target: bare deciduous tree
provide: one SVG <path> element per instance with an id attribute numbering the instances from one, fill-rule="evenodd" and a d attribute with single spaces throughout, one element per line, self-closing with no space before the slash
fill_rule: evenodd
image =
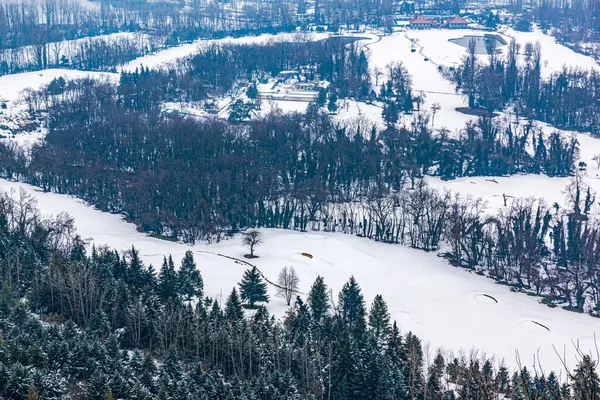
<path id="1" fill-rule="evenodd" d="M 263 242 L 262 234 L 256 230 L 250 230 L 247 232 L 243 233 L 243 237 L 242 241 L 243 245 L 249 247 L 250 251 L 249 258 L 254 258 L 254 251 L 256 247 L 260 246 Z"/>
<path id="2" fill-rule="evenodd" d="M 298 290 L 299 281 L 299 277 L 293 267 L 284 266 L 280 272 L 278 278 L 278 283 L 277 296 L 282 298 L 286 300 L 287 305 L 289 306 L 294 295 Z"/>

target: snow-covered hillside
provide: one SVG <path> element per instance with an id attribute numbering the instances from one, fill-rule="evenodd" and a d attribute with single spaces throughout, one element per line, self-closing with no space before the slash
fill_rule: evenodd
<path id="1" fill-rule="evenodd" d="M 322 275 L 336 294 L 352 274 L 357 278 L 369 304 L 376 294 L 382 294 L 388 303 L 391 313 L 404 332 L 412 331 L 431 342 L 431 350 L 441 347 L 457 352 L 461 351 L 469 352 L 474 346 L 489 355 L 494 354 L 511 366 L 517 366 L 516 351 L 520 356 L 523 365 L 532 365 L 535 355 L 546 369 L 561 370 L 562 364 L 554 349 L 562 354 L 566 350 L 570 366 L 574 364 L 573 341 L 585 351 L 593 349 L 594 333 L 600 330 L 600 320 L 588 316 L 548 307 L 539 303 L 537 298 L 510 291 L 508 287 L 499 285 L 488 279 L 451 266 L 433 253 L 427 253 L 398 245 L 388 245 L 348 235 L 311 232 L 307 233 L 279 230 L 263 230 L 266 243 L 256 251 L 259 256 L 254 262 L 270 280 L 275 281 L 279 270 L 284 266 L 294 266 L 301 278 L 300 290 L 306 294 L 317 275 Z M 83 237 L 92 239 L 95 245 L 107 244 L 122 251 L 132 245 L 138 249 L 145 262 L 160 265 L 164 254 L 172 254 L 175 260 L 179 261 L 189 246 L 153 238 L 136 231 L 135 226 L 122 220 L 119 216 L 100 212 L 72 197 L 42 192 L 28 185 L 0 180 L 0 190 L 22 189 L 36 196 L 42 213 L 55 215 L 64 211 L 75 217 L 78 231 Z M 246 251 L 241 245 L 240 237 L 210 245 L 200 244 L 191 247 L 205 281 L 207 295 L 223 299 L 239 281 L 246 266 L 218 254 L 242 259 Z M 275 291 L 271 286 L 270 293 L 272 300 L 268 308 L 277 315 L 283 315 L 286 309 L 284 301 L 275 297 Z M 301 253 L 310 253 L 314 258 L 306 258 Z"/>

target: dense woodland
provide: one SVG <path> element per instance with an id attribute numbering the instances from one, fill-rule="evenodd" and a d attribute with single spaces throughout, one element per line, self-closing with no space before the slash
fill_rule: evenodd
<path id="1" fill-rule="evenodd" d="M 538 369 L 511 371 L 501 364 L 474 354 L 456 356 L 440 350 L 431 355 L 424 349 L 419 338 L 392 323 L 384 298 L 376 296 L 369 308 L 357 282 L 351 277 L 336 297 L 332 297 L 323 278 L 317 278 L 306 297 L 298 297 L 283 319 L 275 320 L 262 305 L 267 300 L 265 283 L 255 269 L 247 270 L 240 283 L 223 302 L 204 296 L 201 270 L 211 265 L 196 265 L 191 251 L 186 253 L 177 271 L 173 258 L 166 257 L 159 271 L 143 264 L 134 248 L 123 254 L 108 248 L 87 248 L 74 231 L 74 220 L 63 214 L 50 220 L 39 216 L 34 199 L 23 193 L 0 193 L 0 397 L 14 399 L 257 399 L 404 399 L 408 400 L 485 399 L 600 400 L 600 382 L 594 361 L 587 355 L 561 380 L 559 371 L 543 373 Z M 254 311 L 244 311 L 244 306 L 260 300 Z"/>
<path id="2" fill-rule="evenodd" d="M 578 0 L 566 2 L 549 0 L 545 0 L 540 2 L 534 13 L 535 18 L 543 29 L 551 29 L 554 36 L 560 41 L 578 48 L 581 43 L 591 43 L 596 42 L 600 37 L 600 7 L 600 1 L 596 0 Z"/>

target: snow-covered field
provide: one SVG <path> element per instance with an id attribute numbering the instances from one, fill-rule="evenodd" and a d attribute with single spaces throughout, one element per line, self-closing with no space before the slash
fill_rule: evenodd
<path id="1" fill-rule="evenodd" d="M 565 66 L 570 68 L 575 67 L 586 69 L 595 68 L 600 70 L 600 65 L 595 61 L 593 57 L 578 53 L 565 46 L 557 43 L 555 38 L 542 32 L 539 28 L 534 28 L 533 32 L 520 32 L 509 29 L 504 30 L 504 35 L 515 39 L 521 47 L 519 54 L 523 55 L 524 50 L 526 43 L 534 43 L 539 42 L 541 46 L 542 76 L 547 76 L 554 72 L 560 71 Z"/>
<path id="2" fill-rule="evenodd" d="M 561 370 L 561 361 L 555 352 L 554 347 L 562 354 L 565 348 L 572 366 L 574 353 L 572 341 L 578 343 L 584 351 L 592 350 L 594 333 L 600 330 L 600 320 L 588 316 L 551 308 L 539 303 L 537 298 L 510 292 L 508 287 L 499 285 L 488 279 L 453 267 L 432 253 L 427 253 L 398 245 L 388 245 L 349 235 L 310 232 L 306 233 L 280 230 L 263 230 L 266 242 L 256 251 L 259 256 L 254 262 L 270 280 L 275 281 L 282 266 L 294 266 L 301 278 L 300 291 L 306 294 L 317 275 L 322 275 L 336 294 L 351 275 L 355 275 L 363 290 L 367 303 L 371 303 L 375 294 L 382 294 L 388 303 L 392 315 L 404 332 L 412 331 L 431 343 L 431 350 L 441 347 L 457 352 L 464 351 L 468 353 L 474 347 L 505 361 L 510 366 L 516 366 L 516 350 L 520 355 L 523 365 L 532 365 L 535 354 L 546 369 Z M 186 250 L 191 248 L 205 281 L 207 295 L 223 300 L 240 279 L 246 267 L 215 253 L 243 259 L 245 252 L 238 237 L 217 244 L 189 246 L 153 238 L 136 231 L 135 226 L 122 220 L 119 216 L 100 212 L 72 197 L 41 192 L 28 185 L 0 180 L 0 188 L 6 190 L 22 188 L 36 197 L 43 214 L 56 214 L 65 211 L 75 217 L 78 232 L 85 238 L 91 238 L 96 245 L 106 244 L 122 251 L 133 245 L 138 249 L 145 262 L 159 268 L 164 254 L 171 254 L 179 262 Z M 283 300 L 275 297 L 275 289 L 270 287 L 271 302 L 268 308 L 278 316 L 282 316 L 287 308 Z M 301 253 L 314 255 L 311 260 Z"/>
<path id="3" fill-rule="evenodd" d="M 0 76 L 0 98 L 10 102 L 17 101 L 22 91 L 28 88 L 38 89 L 45 85 L 49 84 L 52 80 L 61 77 L 65 78 L 65 80 L 89 77 L 100 79 L 106 78 L 107 79 L 118 78 L 117 74 L 98 72 L 94 72 L 66 69 L 49 69 L 45 70 Z"/>
<path id="4" fill-rule="evenodd" d="M 391 35 L 381 37 L 380 41 L 369 43 L 370 63 L 372 68 L 378 68 L 385 73 L 389 64 L 393 62 L 402 62 L 409 72 L 413 81 L 413 90 L 416 94 L 421 93 L 425 96 L 425 102 L 421 109 L 429 111 L 434 103 L 438 103 L 441 108 L 436 114 L 435 121 L 435 128 L 447 128 L 454 131 L 462 128 L 472 117 L 457 112 L 456 108 L 465 106 L 466 102 L 462 95 L 457 94 L 452 84 L 443 78 L 434 62 L 426 61 L 424 56 L 417 51 L 413 53 L 411 49 L 413 43 L 409 38 L 410 34 L 414 36 L 417 32 L 397 32 Z M 433 48 L 424 47 L 422 52 L 428 56 L 440 52 L 446 53 L 448 46 L 458 53 L 464 50 L 466 54 L 466 49 L 442 39 L 447 35 L 446 31 L 440 30 L 432 30 L 428 35 L 424 31 L 418 32 L 419 36 L 428 36 L 439 35 L 444 36 L 437 41 L 430 40 L 437 43 L 437 47 Z M 456 37 L 462 37 L 458 33 Z"/>

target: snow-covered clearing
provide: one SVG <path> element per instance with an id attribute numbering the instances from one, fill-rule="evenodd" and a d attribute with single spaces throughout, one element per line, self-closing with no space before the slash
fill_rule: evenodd
<path id="1" fill-rule="evenodd" d="M 425 56 L 420 53 L 417 46 L 415 52 L 410 52 L 413 45 L 408 35 L 414 35 L 415 32 L 406 33 L 398 32 L 388 36 L 384 36 L 377 42 L 370 41 L 369 48 L 371 68 L 377 68 L 386 74 L 387 66 L 393 62 L 402 62 L 412 77 L 413 83 L 413 90 L 416 94 L 421 93 L 425 96 L 425 101 L 422 106 L 422 110 L 430 110 L 433 103 L 438 103 L 441 108 L 436 114 L 434 128 L 447 128 L 453 131 L 463 128 L 466 122 L 473 117 L 457 112 L 455 108 L 467 106 L 462 95 L 457 94 L 453 85 L 442 76 L 434 62 L 425 60 Z M 449 46 L 458 52 L 467 50 L 440 38 L 438 48 L 443 49 Z M 436 54 L 439 49 L 425 47 L 422 52 L 429 58 L 429 54 Z M 448 35 L 444 30 L 432 30 L 430 36 L 436 35 Z M 423 36 L 423 31 L 418 33 Z M 462 37 L 458 33 L 456 37 Z"/>
<path id="2" fill-rule="evenodd" d="M 117 74 L 98 72 L 92 72 L 68 69 L 48 69 L 40 71 L 30 72 L 0 76 L 0 99 L 12 102 L 17 101 L 22 91 L 28 88 L 38 89 L 45 85 L 49 84 L 52 80 L 57 78 L 62 77 L 66 80 L 73 79 L 78 79 L 88 77 L 96 79 L 119 79 Z"/>
<path id="3" fill-rule="evenodd" d="M 412 331 L 431 343 L 431 350 L 442 346 L 448 350 L 469 352 L 474 346 L 489 355 L 494 354 L 511 366 L 516 367 L 515 351 L 518 351 L 524 365 L 532 365 L 534 355 L 539 355 L 539 359 L 546 370 L 560 370 L 562 366 L 553 346 L 562 354 L 566 347 L 570 366 L 574 364 L 573 340 L 586 352 L 593 348 L 594 332 L 600 331 L 600 320 L 591 317 L 548 307 L 539 303 L 537 298 L 510 292 L 508 287 L 496 284 L 489 279 L 452 267 L 433 253 L 427 253 L 398 245 L 387 245 L 349 235 L 311 232 L 307 233 L 279 230 L 263 230 L 265 242 L 256 253 L 261 257 L 253 261 L 270 281 L 276 281 L 279 270 L 284 266 L 294 266 L 301 278 L 300 291 L 306 294 L 317 275 L 322 275 L 336 294 L 351 275 L 356 277 L 369 304 L 376 294 L 382 294 L 388 303 L 392 315 L 399 324 L 403 332 Z M 145 262 L 160 266 L 164 254 L 171 254 L 178 263 L 186 250 L 192 249 L 205 281 L 207 294 L 223 300 L 240 279 L 246 266 L 216 254 L 240 258 L 248 251 L 241 246 L 239 237 L 216 244 L 199 244 L 191 247 L 181 244 L 153 238 L 136 231 L 135 226 L 126 222 L 119 216 L 100 212 L 72 197 L 41 192 L 28 185 L 0 180 L 0 188 L 6 190 L 22 188 L 36 197 L 42 213 L 55 215 L 64 211 L 75 217 L 78 232 L 98 246 L 104 244 L 123 250 L 133 245 L 139 250 Z M 287 308 L 283 300 L 275 297 L 275 289 L 270 287 L 271 302 L 268 309 L 281 317 Z M 312 260 L 301 253 L 313 254 Z"/>
<path id="4" fill-rule="evenodd" d="M 600 65 L 595 61 L 593 57 L 578 53 L 567 47 L 558 43 L 555 38 L 542 32 L 539 28 L 534 28 L 533 32 L 519 32 L 512 29 L 506 29 L 503 33 L 507 36 L 515 39 L 517 43 L 521 46 L 519 54 L 523 56 L 526 43 L 534 43 L 539 42 L 541 46 L 542 76 L 547 76 L 554 72 L 560 71 L 564 66 L 572 68 L 577 67 L 585 69 L 595 68 L 600 70 Z"/>
<path id="5" fill-rule="evenodd" d="M 497 33 L 478 30 L 466 29 L 431 29 L 429 30 L 413 30 L 405 32 L 408 38 L 415 41 L 417 48 L 423 47 L 423 52 L 433 63 L 447 67 L 455 66 L 459 65 L 463 56 L 467 54 L 467 48 L 448 41 L 452 39 L 458 39 L 467 36 L 483 37 L 485 35 L 496 35 L 501 36 L 507 43 L 511 39 Z M 497 47 L 501 54 L 506 52 L 507 46 L 501 46 Z M 479 55 L 478 58 L 483 59 L 488 57 L 484 55 Z"/>
<path id="6" fill-rule="evenodd" d="M 560 44 L 551 36 L 536 28 L 533 32 L 517 32 L 509 28 L 498 32 L 489 32 L 474 30 L 456 30 L 438 29 L 395 32 L 387 36 L 382 36 L 378 42 L 369 35 L 369 39 L 361 42 L 369 49 L 371 68 L 377 68 L 386 75 L 386 67 L 392 62 L 402 62 L 412 76 L 414 93 L 426 95 L 422 109 L 429 110 L 435 102 L 442 108 L 436 113 L 434 129 L 448 128 L 452 133 L 464 127 L 465 123 L 474 119 L 474 117 L 457 112 L 455 108 L 468 106 L 465 97 L 456 93 L 454 86 L 441 75 L 438 66 L 450 67 L 458 65 L 467 52 L 467 48 L 448 41 L 470 35 L 479 36 L 486 34 L 501 35 L 507 43 L 513 38 L 521 45 L 519 56 L 522 63 L 524 59 L 525 44 L 539 42 L 542 50 L 542 75 L 547 76 L 554 72 L 559 71 L 564 67 L 600 68 L 599 64 L 591 57 L 579 54 Z M 506 53 L 508 46 L 499 46 L 500 56 Z M 484 61 L 487 56 L 477 56 Z M 411 47 L 417 51 L 411 53 Z"/>

